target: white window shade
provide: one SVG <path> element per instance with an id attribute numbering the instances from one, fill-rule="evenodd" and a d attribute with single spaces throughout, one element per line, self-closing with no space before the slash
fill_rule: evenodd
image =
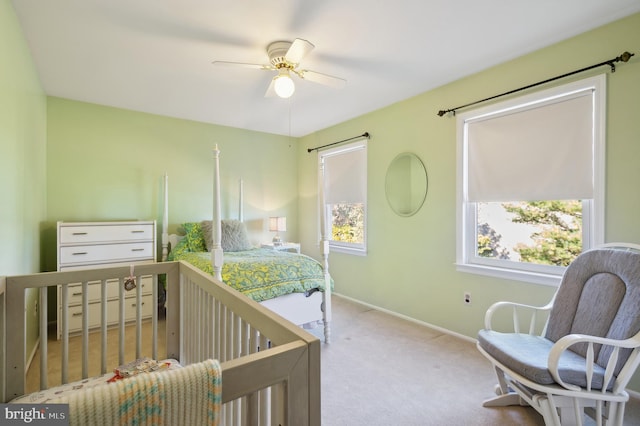
<path id="1" fill-rule="evenodd" d="M 321 154 L 324 162 L 325 203 L 329 204 L 348 203 L 364 203 L 366 200 L 366 161 L 367 159 L 365 145 L 360 143 L 358 146 L 344 150 L 337 150 Z"/>
<path id="2" fill-rule="evenodd" d="M 491 201 L 593 199 L 594 183 L 593 90 L 588 90 L 569 96 L 551 100 L 522 109 L 475 119 L 466 123 L 468 150 L 467 200 L 472 202 Z"/>

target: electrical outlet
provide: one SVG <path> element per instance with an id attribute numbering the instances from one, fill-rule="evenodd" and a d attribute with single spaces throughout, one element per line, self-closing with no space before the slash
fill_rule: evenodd
<path id="1" fill-rule="evenodd" d="M 38 301 L 36 300 L 34 304 L 34 317 L 38 317 Z"/>
<path id="2" fill-rule="evenodd" d="M 471 293 L 469 292 L 465 292 L 463 296 L 463 301 L 465 305 L 470 306 L 471 304 Z"/>

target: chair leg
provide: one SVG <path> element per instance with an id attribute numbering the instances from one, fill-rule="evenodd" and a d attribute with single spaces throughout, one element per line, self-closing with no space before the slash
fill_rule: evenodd
<path id="1" fill-rule="evenodd" d="M 494 390 L 497 396 L 486 400 L 482 403 L 484 407 L 501 407 L 517 405 L 526 406 L 529 404 L 509 387 L 509 383 L 505 376 L 504 372 L 496 366 L 494 367 L 498 382 L 495 387 Z"/>
<path id="2" fill-rule="evenodd" d="M 568 426 L 577 425 L 581 426 L 583 425 L 581 413 L 576 413 L 575 407 L 561 407 L 559 408 L 561 423 L 564 426 Z"/>
<path id="3" fill-rule="evenodd" d="M 610 426 L 623 426 L 623 421 L 626 403 L 622 402 L 609 402 L 608 405 L 605 416 L 603 416 L 604 420 L 603 425 Z"/>
<path id="4" fill-rule="evenodd" d="M 546 426 L 560 426 L 564 426 L 564 422 L 561 424 L 559 413 L 554 400 L 553 395 L 541 394 L 535 394 L 532 399 L 532 405 L 543 417 Z"/>
<path id="5" fill-rule="evenodd" d="M 622 426 L 623 424 L 626 403 L 622 402 L 616 402 L 606 401 L 608 402 L 598 401 L 595 405 L 595 407 L 587 407 L 585 410 L 585 414 L 596 422 L 596 426 Z"/>
<path id="6" fill-rule="evenodd" d="M 514 392 L 511 392 L 501 395 L 485 400 L 482 405 L 485 407 L 501 407 L 518 405 L 523 406 L 528 406 L 529 404 L 524 400 L 520 396 L 520 395 Z"/>
<path id="7" fill-rule="evenodd" d="M 494 367 L 498 382 L 495 391 L 497 395 L 503 395 L 508 394 L 512 391 L 509 388 L 507 379 L 506 379 L 504 371 L 495 365 Z"/>

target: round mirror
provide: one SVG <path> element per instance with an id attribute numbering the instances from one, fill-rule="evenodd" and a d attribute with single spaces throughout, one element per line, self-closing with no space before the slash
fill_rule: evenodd
<path id="1" fill-rule="evenodd" d="M 414 153 L 403 153 L 396 156 L 389 166 L 386 175 L 385 189 L 387 201 L 394 212 L 401 216 L 412 216 L 420 209 L 426 198 L 428 183 L 426 168 L 420 159 Z"/>

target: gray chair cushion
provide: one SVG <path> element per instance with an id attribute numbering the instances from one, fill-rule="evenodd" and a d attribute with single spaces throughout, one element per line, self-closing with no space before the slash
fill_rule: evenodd
<path id="1" fill-rule="evenodd" d="M 547 368 L 548 356 L 554 343 L 544 337 L 526 334 L 497 332 L 492 330 L 481 330 L 478 335 L 478 342 L 480 347 L 505 366 L 537 384 L 548 385 L 556 383 Z M 586 387 L 586 381 L 585 358 L 569 350 L 564 352 L 560 359 L 559 368 L 560 377 L 566 383 Z M 599 390 L 603 385 L 604 369 L 596 364 L 594 368 L 594 376 L 592 380 L 592 389 Z M 609 383 L 611 389 L 613 383 Z"/>
<path id="2" fill-rule="evenodd" d="M 598 249 L 585 252 L 572 262 L 565 272 L 550 314 L 549 323 L 545 337 L 554 342 L 567 334 L 583 334 L 616 339 L 626 339 L 640 331 L 640 316 L 637 311 L 640 304 L 640 255 L 636 252 L 606 249 Z M 610 356 L 610 347 L 603 350 L 596 346 L 595 351 L 596 362 L 604 368 Z M 621 351 L 615 374 L 618 374 L 631 351 Z M 586 354 L 586 344 L 573 346 L 572 350 L 583 356 Z"/>

